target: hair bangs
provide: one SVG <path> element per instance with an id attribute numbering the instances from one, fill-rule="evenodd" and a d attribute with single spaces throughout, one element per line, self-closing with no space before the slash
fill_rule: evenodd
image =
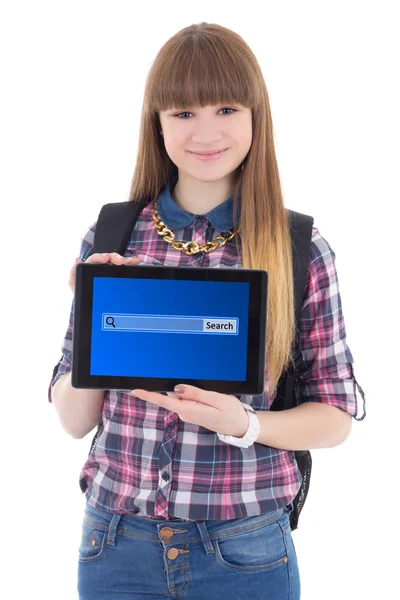
<path id="1" fill-rule="evenodd" d="M 238 56 L 224 45 L 219 43 L 212 45 L 205 39 L 204 48 L 202 43 L 195 43 L 190 39 L 184 44 L 178 44 L 163 55 L 163 62 L 157 66 L 157 72 L 153 77 L 154 86 L 150 100 L 151 109 L 158 113 L 165 110 L 183 108 L 212 106 L 224 104 L 240 104 L 251 109 L 255 103 L 255 93 L 253 85 L 253 78 Z"/>

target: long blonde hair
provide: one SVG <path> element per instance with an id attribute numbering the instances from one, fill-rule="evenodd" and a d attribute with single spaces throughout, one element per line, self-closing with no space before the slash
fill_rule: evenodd
<path id="1" fill-rule="evenodd" d="M 266 360 L 270 394 L 274 391 L 282 373 L 289 365 L 295 329 L 291 239 L 287 212 L 284 206 L 274 144 L 273 126 L 267 90 L 260 66 L 250 48 L 238 34 L 222 26 L 203 22 L 184 28 L 167 41 L 156 56 L 147 77 L 141 116 L 138 153 L 129 196 L 130 202 L 150 201 L 155 199 L 172 176 L 177 173 L 177 169 L 166 152 L 160 130 L 159 112 L 171 108 L 239 103 L 252 109 L 252 145 L 245 159 L 243 169 L 239 166 L 232 175 L 233 185 L 233 210 L 235 229 L 239 224 L 237 220 L 239 195 L 241 199 L 240 233 L 234 238 L 239 253 L 238 235 L 240 236 L 242 267 L 249 269 L 262 269 L 268 271 L 268 288 Z"/>

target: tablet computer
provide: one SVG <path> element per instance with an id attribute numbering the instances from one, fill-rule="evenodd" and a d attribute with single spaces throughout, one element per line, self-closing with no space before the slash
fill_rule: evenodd
<path id="1" fill-rule="evenodd" d="M 207 268 L 79 263 L 76 268 L 74 308 L 73 349 L 71 383 L 75 388 L 132 390 L 138 388 L 153 391 L 172 391 L 177 383 L 187 383 L 203 389 L 229 394 L 261 394 L 264 390 L 267 313 L 268 275 L 265 270 L 221 268 Z"/>

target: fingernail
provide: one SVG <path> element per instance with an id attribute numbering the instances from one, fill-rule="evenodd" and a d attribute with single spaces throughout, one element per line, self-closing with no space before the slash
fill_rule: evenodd
<path id="1" fill-rule="evenodd" d="M 184 386 L 180 385 L 174 387 L 174 391 L 177 393 L 182 394 L 184 393 Z"/>

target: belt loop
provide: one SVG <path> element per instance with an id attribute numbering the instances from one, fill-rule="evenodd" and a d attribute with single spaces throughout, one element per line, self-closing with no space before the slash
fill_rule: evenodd
<path id="1" fill-rule="evenodd" d="M 122 516 L 122 514 L 114 513 L 110 523 L 108 532 L 107 537 L 107 544 L 111 545 L 115 545 L 116 532 L 118 525 L 119 522 Z"/>
<path id="2" fill-rule="evenodd" d="M 196 521 L 196 522 L 206 553 L 206 554 L 210 554 L 215 553 L 215 549 L 214 548 L 207 529 L 206 525 L 204 521 Z"/>

